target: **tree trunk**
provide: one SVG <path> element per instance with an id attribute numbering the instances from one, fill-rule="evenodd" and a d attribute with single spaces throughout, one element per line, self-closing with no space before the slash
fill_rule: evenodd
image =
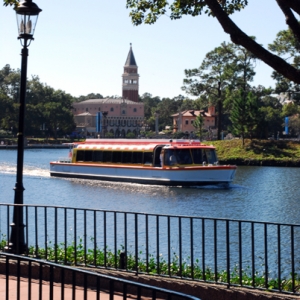
<path id="1" fill-rule="evenodd" d="M 222 114 L 223 104 L 221 98 L 221 82 L 218 82 L 218 100 L 217 104 L 218 108 L 218 124 L 217 139 L 220 140 L 221 140 L 222 123 Z"/>

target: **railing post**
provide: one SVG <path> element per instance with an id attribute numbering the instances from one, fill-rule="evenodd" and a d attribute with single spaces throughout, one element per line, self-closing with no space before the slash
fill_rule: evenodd
<path id="1" fill-rule="evenodd" d="M 127 256 L 125 252 L 124 251 L 120 253 L 119 262 L 119 268 L 122 269 L 127 269 Z"/>

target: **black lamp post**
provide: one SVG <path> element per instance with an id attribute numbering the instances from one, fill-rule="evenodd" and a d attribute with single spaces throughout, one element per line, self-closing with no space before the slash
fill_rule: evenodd
<path id="1" fill-rule="evenodd" d="M 18 38 L 23 46 L 21 53 L 22 58 L 21 63 L 20 97 L 19 108 L 19 116 L 18 131 L 17 135 L 18 139 L 17 164 L 17 168 L 16 183 L 14 188 L 15 192 L 14 205 L 15 203 L 13 214 L 13 222 L 11 225 L 11 233 L 9 242 L 5 250 L 17 254 L 21 254 L 25 252 L 27 247 L 25 243 L 24 235 L 23 212 L 23 193 L 24 189 L 23 184 L 23 169 L 24 147 L 24 125 L 26 89 L 27 71 L 27 67 L 28 47 L 33 39 L 34 32 L 38 17 L 41 10 L 32 0 L 24 0 L 15 8 L 19 34 Z"/>

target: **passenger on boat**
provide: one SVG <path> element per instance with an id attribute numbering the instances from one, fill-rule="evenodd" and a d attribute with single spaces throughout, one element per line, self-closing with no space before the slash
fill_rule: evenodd
<path id="1" fill-rule="evenodd" d="M 169 159 L 170 163 L 170 165 L 174 165 L 177 164 L 177 160 L 175 154 L 172 154 Z"/>
<path id="2" fill-rule="evenodd" d="M 164 155 L 162 151 L 161 150 L 160 157 L 160 166 L 163 167 L 163 159 Z"/>

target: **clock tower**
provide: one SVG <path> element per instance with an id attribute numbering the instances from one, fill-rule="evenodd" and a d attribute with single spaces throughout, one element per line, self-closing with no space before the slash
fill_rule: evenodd
<path id="1" fill-rule="evenodd" d="M 136 64 L 135 58 L 132 49 L 132 45 L 130 42 L 130 48 L 125 64 L 124 68 L 124 72 L 122 76 L 122 95 L 123 99 L 127 99 L 135 102 L 139 102 L 138 92 L 139 84 L 139 80 L 138 67 Z"/>

